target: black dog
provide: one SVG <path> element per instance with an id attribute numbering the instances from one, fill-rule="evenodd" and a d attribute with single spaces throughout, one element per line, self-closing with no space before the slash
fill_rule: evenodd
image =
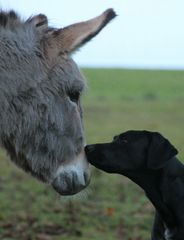
<path id="1" fill-rule="evenodd" d="M 175 156 L 178 152 L 170 142 L 161 135 L 159 133 L 146 131 L 128 131 L 115 137 L 111 143 L 88 145 L 85 150 L 89 162 L 96 167 L 110 173 L 118 173 L 126 176 L 143 188 L 147 196 L 155 207 L 156 208 L 156 212 L 154 224 L 152 231 L 152 240 L 184 240 L 184 165 L 180 162 L 179 162 Z"/>

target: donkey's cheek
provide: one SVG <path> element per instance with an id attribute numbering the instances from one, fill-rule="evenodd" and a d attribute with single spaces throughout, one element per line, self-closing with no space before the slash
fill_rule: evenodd
<path id="1" fill-rule="evenodd" d="M 77 157 L 68 163 L 59 167 L 56 173 L 56 175 L 52 184 L 53 187 L 59 194 L 64 195 L 72 195 L 77 193 L 83 189 L 87 187 L 90 181 L 90 175 L 89 164 L 86 159 L 84 152 L 81 152 Z"/>

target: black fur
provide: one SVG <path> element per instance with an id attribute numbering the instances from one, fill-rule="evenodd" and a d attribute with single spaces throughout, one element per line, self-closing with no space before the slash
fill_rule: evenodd
<path id="1" fill-rule="evenodd" d="M 115 139 L 110 143 L 89 145 L 85 148 L 87 156 L 90 163 L 98 168 L 110 173 L 118 173 L 126 176 L 142 188 L 143 188 L 147 196 L 156 208 L 156 212 L 154 224 L 152 232 L 152 240 L 184 240 L 184 166 L 175 156 L 178 152 L 172 144 L 159 133 L 146 131 L 128 131 L 113 138 Z"/>

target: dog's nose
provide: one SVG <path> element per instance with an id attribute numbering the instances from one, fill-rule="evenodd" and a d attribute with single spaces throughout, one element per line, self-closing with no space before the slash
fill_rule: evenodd
<path id="1" fill-rule="evenodd" d="M 86 155 L 87 155 L 94 151 L 95 149 L 95 145 L 88 145 L 85 147 L 85 151 Z"/>

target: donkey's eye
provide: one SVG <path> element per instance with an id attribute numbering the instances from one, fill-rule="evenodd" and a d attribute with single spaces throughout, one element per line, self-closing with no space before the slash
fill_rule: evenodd
<path id="1" fill-rule="evenodd" d="M 79 101 L 80 96 L 80 92 L 76 92 L 78 91 L 69 93 L 69 96 L 70 100 L 76 103 Z"/>

